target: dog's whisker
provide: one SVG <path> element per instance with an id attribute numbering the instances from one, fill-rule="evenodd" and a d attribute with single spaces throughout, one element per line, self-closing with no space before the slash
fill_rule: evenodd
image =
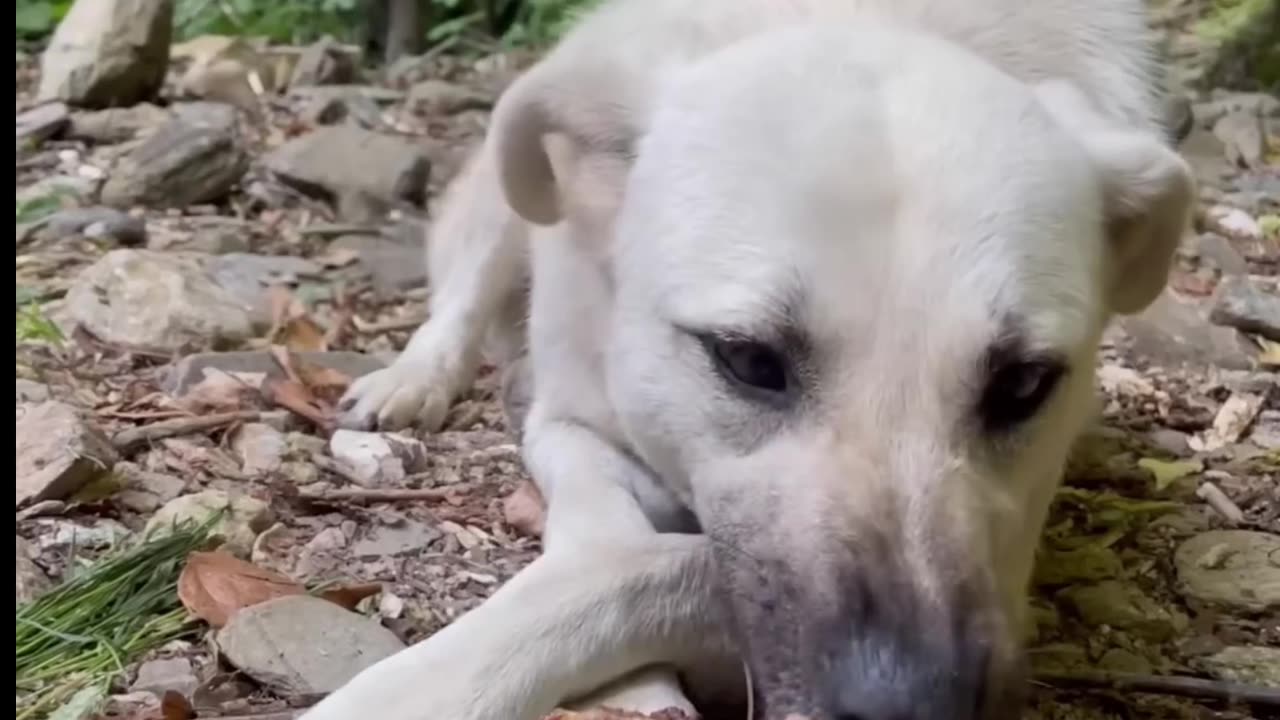
<path id="1" fill-rule="evenodd" d="M 747 695 L 747 705 L 746 720 L 754 720 L 755 715 L 754 700 L 754 690 L 752 674 L 748 663 L 744 660 L 742 664 Z"/>

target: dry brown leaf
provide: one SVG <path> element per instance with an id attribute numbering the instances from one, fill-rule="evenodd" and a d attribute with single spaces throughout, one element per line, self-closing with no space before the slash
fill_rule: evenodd
<path id="1" fill-rule="evenodd" d="M 310 315 L 305 306 L 286 286 L 274 285 L 268 289 L 268 297 L 271 308 L 272 322 L 271 329 L 268 334 L 268 342 L 299 351 L 328 351 L 325 330 Z"/>
<path id="2" fill-rule="evenodd" d="M 270 349 L 272 356 L 290 380 L 305 387 L 328 412 L 336 404 L 352 382 L 350 376 L 338 370 L 307 362 L 283 346 L 273 345 Z"/>
<path id="3" fill-rule="evenodd" d="M 276 598 L 306 593 L 302 585 L 284 576 L 243 561 L 224 551 L 194 552 L 189 556 L 178 581 L 178 596 L 183 605 L 193 614 L 216 628 L 223 627 L 235 613 L 242 609 Z"/>
<path id="4" fill-rule="evenodd" d="M 276 406 L 289 410 L 310 421 L 318 427 L 326 431 L 333 427 L 333 415 L 332 408 L 326 405 L 304 385 L 293 380 L 268 377 L 263 381 L 261 392 L 264 399 Z"/>
<path id="5" fill-rule="evenodd" d="M 333 588 L 319 592 L 318 596 L 349 610 L 354 610 L 360 602 L 366 598 L 374 596 L 381 592 L 382 588 L 380 584 L 374 583 L 363 584 Z"/>
<path id="6" fill-rule="evenodd" d="M 538 489 L 530 480 L 523 480 L 514 492 L 505 499 L 503 504 L 504 518 L 508 525 L 520 532 L 531 537 L 541 537 L 545 523 L 545 502 Z"/>
<path id="7" fill-rule="evenodd" d="M 162 720 L 192 720 L 198 716 L 190 701 L 178 691 L 172 690 L 166 690 L 163 695 L 160 708 Z"/>

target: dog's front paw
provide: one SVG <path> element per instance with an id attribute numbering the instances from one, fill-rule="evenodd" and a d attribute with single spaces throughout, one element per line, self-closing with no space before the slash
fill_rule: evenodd
<path id="1" fill-rule="evenodd" d="M 459 383 L 450 373 L 425 370 L 411 363 L 397 362 L 391 366 L 361 377 L 353 382 L 339 403 L 338 424 L 342 427 L 355 430 L 398 430 L 412 425 L 430 433 L 440 429 L 455 397 L 460 393 Z"/>

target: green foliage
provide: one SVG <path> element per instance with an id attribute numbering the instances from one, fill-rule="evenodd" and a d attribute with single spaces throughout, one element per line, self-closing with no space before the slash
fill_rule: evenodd
<path id="1" fill-rule="evenodd" d="M 358 27 L 360 0 L 223 0 L 215 2 L 211 0 L 177 0 L 175 11 L 175 29 L 179 38 L 208 34 L 258 36 L 282 43 L 307 43 L 327 34 L 344 41 L 352 40 Z"/>
<path id="2" fill-rule="evenodd" d="M 143 539 L 140 543 L 114 552 L 39 598 L 16 609 L 16 664 L 17 720 L 45 717 L 84 717 L 75 711 L 95 706 L 113 682 L 124 674 L 129 663 L 154 648 L 191 633 L 194 627 L 177 599 L 177 580 L 187 556 L 207 543 L 212 525 L 221 515 L 216 513 L 209 521 Z"/>
<path id="3" fill-rule="evenodd" d="M 16 37 L 24 39 L 37 39 L 49 35 L 66 13 L 72 4 L 72 0 L 16 0 Z"/>
<path id="4" fill-rule="evenodd" d="M 16 313 L 16 341 L 20 343 L 29 342 L 41 342 L 53 345 L 61 345 L 65 341 L 65 337 L 57 325 L 45 315 L 39 303 L 32 301 L 19 304 Z"/>

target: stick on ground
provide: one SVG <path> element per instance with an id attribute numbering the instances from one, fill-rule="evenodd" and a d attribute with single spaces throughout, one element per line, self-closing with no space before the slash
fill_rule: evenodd
<path id="1" fill-rule="evenodd" d="M 1058 672 L 1035 673 L 1034 681 L 1050 687 L 1100 690 L 1105 689 L 1179 696 L 1191 698 L 1219 700 L 1225 702 L 1245 702 L 1258 707 L 1280 708 L 1280 688 L 1227 682 L 1201 678 L 1092 671 Z"/>

